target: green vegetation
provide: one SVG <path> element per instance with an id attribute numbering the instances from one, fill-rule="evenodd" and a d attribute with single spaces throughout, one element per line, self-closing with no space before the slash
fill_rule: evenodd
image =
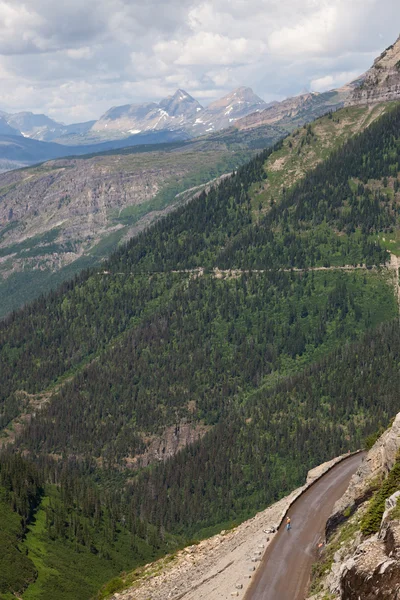
<path id="1" fill-rule="evenodd" d="M 395 103 L 379 104 L 372 108 L 364 106 L 348 107 L 321 117 L 313 122 L 297 129 L 291 133 L 267 160 L 265 167 L 268 173 L 268 180 L 261 186 L 254 186 L 253 195 L 253 210 L 265 212 L 269 210 L 271 202 L 280 202 L 283 193 L 305 176 L 312 169 L 325 160 L 353 136 L 362 131 L 383 114 L 394 107 Z"/>
<path id="2" fill-rule="evenodd" d="M 286 273 L 246 275 L 221 281 L 210 275 L 179 285 L 166 306 L 145 318 L 97 361 L 93 362 L 70 382 L 66 382 L 47 410 L 41 411 L 32 427 L 27 427 L 20 441 L 28 448 L 35 451 L 80 453 L 101 456 L 111 464 L 143 452 L 144 448 L 141 432 L 156 433 L 183 420 L 199 421 L 211 426 L 219 422 L 227 409 L 245 398 L 247 393 L 262 385 L 264 380 L 277 371 L 283 374 L 300 369 L 347 340 L 354 340 L 366 329 L 396 315 L 396 305 L 392 290 L 378 274 L 319 272 L 304 275 Z M 71 324 L 75 345 L 84 351 L 85 345 L 75 324 L 81 309 L 71 303 L 64 318 Z M 129 291 L 134 284 L 138 292 L 143 289 L 143 277 L 122 281 Z M 161 275 L 156 277 L 160 285 L 165 285 L 165 277 Z M 42 366 L 48 370 L 52 367 L 47 359 Z M 33 353 L 37 361 L 40 356 L 39 348 Z M 42 369 L 37 368 L 35 374 L 36 382 Z M 92 325 L 97 309 L 93 306 Z M 113 309 L 117 315 L 118 306 L 114 304 Z M 46 344 L 47 352 L 51 342 L 50 338 Z M 68 405 L 68 419 L 64 417 Z M 78 348 L 71 349 L 75 356 Z M 141 307 L 136 300 L 135 309 Z M 55 339 L 60 335 L 54 330 Z"/>
<path id="3" fill-rule="evenodd" d="M 358 446 L 398 411 L 400 332 L 393 278 L 383 267 L 390 257 L 378 240 L 399 230 L 399 152 L 400 108 L 395 108 L 338 149 L 261 214 L 254 212 L 254 193 L 270 180 L 269 159 L 284 146 L 264 151 L 208 192 L 200 195 L 123 246 L 97 269 L 90 269 L 0 322 L 0 425 L 10 431 L 22 414 L 35 414 L 16 436 L 16 450 L 26 453 L 39 475 L 40 507 L 23 527 L 21 545 L 39 575 L 23 594 L 26 599 L 49 598 L 75 599 L 78 590 L 84 600 L 108 580 L 103 595 L 127 582 L 119 571 L 134 568 L 226 524 L 245 519 L 299 485 L 310 467 Z M 204 436 L 166 460 L 146 467 L 150 444 L 169 432 L 177 438 L 188 423 Z M 316 143 L 313 126 L 304 128 L 304 147 Z M 345 264 L 371 267 L 345 270 L 334 268 Z M 139 215 L 133 213 L 120 215 L 131 222 Z"/>
<path id="4" fill-rule="evenodd" d="M 342 524 L 332 539 L 328 543 L 326 547 L 324 547 L 317 563 L 314 564 L 312 570 L 311 583 L 309 593 L 313 595 L 323 592 L 323 581 L 326 575 L 330 572 L 334 559 L 335 554 L 348 544 L 356 535 L 360 528 L 360 517 L 356 515 L 343 525 Z M 329 600 L 331 596 L 327 592 L 323 599 Z"/>
<path id="5" fill-rule="evenodd" d="M 40 500 L 41 492 L 38 475 L 35 469 L 20 458 L 7 456 L 1 457 L 0 480 L 0 597 L 5 599 L 23 591 L 29 584 L 35 580 L 37 573 L 34 565 L 21 546 L 21 542 L 27 527 Z"/>
<path id="6" fill-rule="evenodd" d="M 375 493 L 371 500 L 367 511 L 363 517 L 361 523 L 361 530 L 364 535 L 371 535 L 377 532 L 380 527 L 382 518 L 385 508 L 385 500 L 391 496 L 392 494 L 400 489 L 400 458 L 397 458 L 396 462 L 386 478 Z"/>
<path id="7" fill-rule="evenodd" d="M 0 540 L 1 546 L 0 567 L 0 598 L 6 599 L 10 593 L 22 594 L 25 600 L 51 600 L 56 597 L 65 600 L 72 598 L 89 598 L 116 573 L 156 560 L 161 555 L 176 548 L 181 541 L 136 518 L 123 512 L 118 497 L 114 503 L 113 491 L 102 491 L 80 472 L 78 476 L 72 464 L 67 471 L 56 462 L 48 460 L 38 467 L 27 461 L 9 453 L 3 453 L 0 457 Z M 43 485 L 44 479 L 51 480 L 52 484 Z"/>

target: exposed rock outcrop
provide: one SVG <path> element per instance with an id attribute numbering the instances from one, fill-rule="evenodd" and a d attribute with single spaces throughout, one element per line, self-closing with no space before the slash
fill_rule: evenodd
<path id="1" fill-rule="evenodd" d="M 400 498 L 400 489 L 385 500 L 385 508 L 378 533 L 365 537 L 361 530 L 371 506 L 367 501 L 375 489 L 381 490 L 383 481 L 398 461 L 400 442 L 400 412 L 390 428 L 378 439 L 353 477 L 345 494 L 336 504 L 332 515 L 327 525 L 327 532 L 332 535 L 322 553 L 318 579 L 312 582 L 313 595 L 308 600 L 321 600 L 327 598 L 338 600 L 400 600 L 400 526 L 398 502 Z M 353 514 L 345 525 L 338 527 L 340 523 L 348 519 L 351 512 Z"/>
<path id="2" fill-rule="evenodd" d="M 367 104 L 372 104 L 396 100 L 400 100 L 400 36 L 396 42 L 384 51 L 374 62 L 373 66 L 368 70 L 362 83 L 355 89 L 347 102 L 348 105 Z"/>
<path id="3" fill-rule="evenodd" d="M 345 600 L 379 600 L 400 600 L 400 561 L 398 557 L 400 549 L 399 540 L 400 525 L 398 521 L 388 523 L 384 539 L 374 537 L 360 544 L 354 556 L 348 559 L 343 565 L 341 575 L 341 590 L 340 599 Z"/>
<path id="4" fill-rule="evenodd" d="M 384 478 L 394 465 L 400 446 L 400 412 L 396 417 L 392 425 L 377 441 L 368 453 L 365 459 L 351 480 L 348 488 L 345 494 L 335 505 L 333 513 L 327 523 L 326 532 L 328 537 L 340 523 L 344 521 L 355 509 L 371 495 L 372 491 L 372 484 L 377 481 Z"/>
<path id="5" fill-rule="evenodd" d="M 215 101 L 205 108 L 184 90 L 179 89 L 174 95 L 167 98 L 158 103 L 153 102 L 114 107 L 105 113 L 92 127 L 92 132 L 115 135 L 116 132 L 125 135 L 157 130 L 182 130 L 188 132 L 191 137 L 211 132 L 215 132 L 227 127 L 240 118 L 266 107 L 266 103 L 249 88 L 240 87 L 223 97 Z"/>

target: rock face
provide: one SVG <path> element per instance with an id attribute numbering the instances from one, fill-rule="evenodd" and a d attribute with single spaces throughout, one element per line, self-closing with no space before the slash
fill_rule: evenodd
<path id="1" fill-rule="evenodd" d="M 222 98 L 212 103 L 201 113 L 197 117 L 193 125 L 193 132 L 195 136 L 201 133 L 215 131 L 230 127 L 238 120 L 250 114 L 255 114 L 269 106 L 249 88 L 244 87 L 240 87 Z"/>
<path id="2" fill-rule="evenodd" d="M 352 512 L 371 495 L 371 483 L 378 478 L 380 479 L 384 478 L 394 465 L 397 453 L 400 447 L 400 412 L 396 417 L 391 428 L 390 428 L 381 436 L 368 453 L 364 461 L 351 480 L 348 488 L 345 494 L 335 505 L 333 513 L 328 521 L 326 529 L 328 537 L 338 525 L 345 520 L 344 513 L 348 514 Z"/>
<path id="3" fill-rule="evenodd" d="M 318 582 L 316 595 L 310 596 L 307 600 L 322 600 L 328 597 L 333 600 L 400 600 L 400 521 L 398 517 L 398 502 L 400 498 L 400 489 L 392 494 L 386 501 L 385 508 L 379 532 L 367 538 L 361 532 L 362 519 L 369 505 L 367 501 L 371 494 L 371 484 L 383 480 L 396 462 L 400 446 L 400 412 L 390 428 L 378 439 L 353 477 L 345 494 L 336 504 L 332 515 L 327 525 L 327 531 L 331 536 L 322 554 L 322 561 L 331 563 L 329 568 Z M 354 513 L 344 527 L 336 529 L 338 525 L 347 518 L 352 511 Z M 315 580 L 313 584 L 315 590 Z"/>
<path id="4" fill-rule="evenodd" d="M 150 203 L 169 186 L 183 185 L 189 175 L 199 173 L 206 185 L 208 173 L 225 167 L 225 160 L 231 160 L 231 152 L 222 144 L 207 145 L 194 143 L 162 151 L 100 155 L 83 159 L 73 158 L 50 161 L 37 167 L 0 174 L 0 292 L 14 302 L 8 291 L 9 280 L 25 287 L 22 279 L 31 272 L 50 276 L 56 273 L 59 282 L 64 272 L 66 278 L 86 265 L 98 262 L 114 250 L 118 243 L 136 234 L 201 190 L 202 186 L 176 197 L 172 196 L 161 210 Z M 29 283 L 29 294 L 41 293 L 40 287 L 34 281 Z M 4 316 L 6 311 L 14 307 L 0 302 L 0 316 Z M 20 138 L 24 142 L 42 144 Z"/>
<path id="5" fill-rule="evenodd" d="M 400 100 L 400 36 L 396 42 L 384 51 L 374 62 L 373 66 L 368 70 L 362 83 L 353 92 L 348 101 L 348 105 L 367 104 L 373 104 L 381 102 L 396 100 Z"/>
<path id="6" fill-rule="evenodd" d="M 378 539 L 374 538 L 363 543 L 359 546 L 354 556 L 349 559 L 342 567 L 341 580 L 341 590 L 340 599 L 345 600 L 380 600 L 398 600 L 400 596 L 400 547 L 399 543 L 400 525 L 398 521 L 388 522 L 384 539 Z"/>

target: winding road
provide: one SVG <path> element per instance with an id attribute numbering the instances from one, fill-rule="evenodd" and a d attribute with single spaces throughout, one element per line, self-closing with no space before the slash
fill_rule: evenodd
<path id="1" fill-rule="evenodd" d="M 261 564 L 250 587 L 245 596 L 245 600 L 304 600 L 308 585 L 312 564 L 316 561 L 318 544 L 324 539 L 325 524 L 331 513 L 335 503 L 344 493 L 352 476 L 362 461 L 364 454 L 360 453 L 352 456 L 337 465 L 308 489 L 299 499 L 294 502 L 288 513 L 291 519 L 292 529 L 287 532 L 284 522 L 266 551 Z"/>

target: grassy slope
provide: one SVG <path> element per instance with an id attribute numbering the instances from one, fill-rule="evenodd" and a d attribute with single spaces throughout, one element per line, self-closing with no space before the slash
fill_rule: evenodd
<path id="1" fill-rule="evenodd" d="M 34 564 L 26 554 L 21 546 L 20 542 L 22 535 L 21 518 L 11 508 L 8 503 L 4 502 L 2 496 L 5 491 L 0 487 L 0 597 L 1 600 L 5 600 L 9 598 L 16 598 L 12 592 L 18 592 L 22 590 L 31 582 L 35 580 L 36 574 L 36 570 Z"/>
<path id="2" fill-rule="evenodd" d="M 331 115 L 321 117 L 307 127 L 305 126 L 295 131 L 283 141 L 283 145 L 281 149 L 271 155 L 267 161 L 265 167 L 268 173 L 268 180 L 261 184 L 256 184 L 253 188 L 253 209 L 261 214 L 268 211 L 271 201 L 278 202 L 282 196 L 283 189 L 289 189 L 319 163 L 326 159 L 330 154 L 355 134 L 359 133 L 392 107 L 394 103 L 376 105 L 372 107 L 352 107 L 344 108 Z"/>
<path id="3" fill-rule="evenodd" d="M 93 596 L 98 589 L 121 572 L 151 562 L 170 549 L 172 551 L 179 545 L 179 541 L 171 536 L 167 536 L 165 549 L 156 550 L 139 537 L 135 538 L 136 549 L 132 550 L 130 537 L 127 531 L 118 531 L 114 543 L 107 545 L 107 556 L 99 556 L 83 546 L 76 546 L 67 540 L 53 539 L 49 536 L 46 527 L 46 508 L 52 502 L 57 501 L 58 493 L 54 486 L 47 486 L 45 495 L 34 521 L 30 526 L 25 540 L 21 545 L 21 551 L 25 552 L 34 565 L 37 571 L 37 578 L 23 594 L 24 600 L 85 600 Z M 105 544 L 102 538 L 104 531 L 94 532 L 98 548 Z M 88 527 L 93 533 L 93 527 L 87 522 Z"/>

